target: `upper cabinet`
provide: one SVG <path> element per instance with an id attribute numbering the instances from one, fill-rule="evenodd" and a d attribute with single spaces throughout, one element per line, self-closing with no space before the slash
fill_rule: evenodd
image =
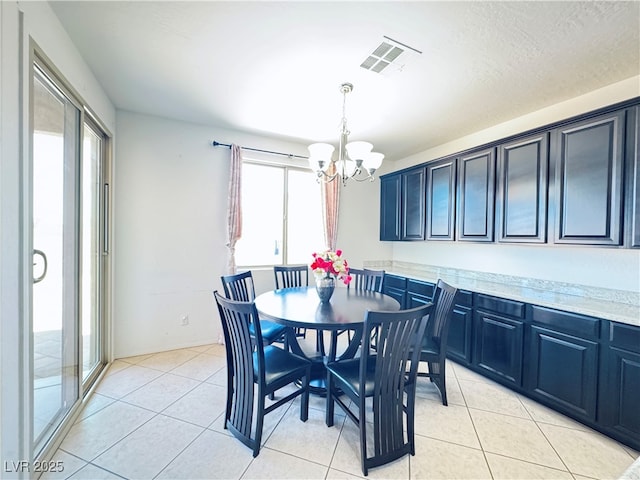
<path id="1" fill-rule="evenodd" d="M 427 240 L 454 240 L 455 199 L 456 187 L 456 161 L 454 157 L 427 164 L 426 170 L 427 174 L 426 235 Z"/>
<path id="2" fill-rule="evenodd" d="M 380 202 L 380 240 L 400 240 L 401 190 L 401 179 L 400 175 L 388 175 L 380 178 L 381 189 Z"/>
<path id="3" fill-rule="evenodd" d="M 420 168 L 401 174 L 402 193 L 401 240 L 425 240 L 425 168 Z"/>
<path id="4" fill-rule="evenodd" d="M 381 178 L 380 240 L 425 240 L 425 183 L 426 169 L 422 167 L 399 174 L 388 175 Z"/>
<path id="5" fill-rule="evenodd" d="M 626 204 L 629 245 L 633 247 L 640 247 L 640 107 L 635 107 L 628 110 L 627 125 L 626 150 L 625 155 L 628 160 L 627 165 L 627 200 Z"/>
<path id="6" fill-rule="evenodd" d="M 548 133 L 541 134 L 516 140 L 498 147 L 497 172 L 497 190 L 496 213 L 498 242 L 518 242 L 541 243 L 546 242 L 547 232 L 547 191 L 548 169 Z"/>
<path id="7" fill-rule="evenodd" d="M 515 243 L 546 243 L 640 247 L 640 97 L 621 104 L 553 125 L 381 177 L 380 240 L 434 240 Z"/>
<path id="8" fill-rule="evenodd" d="M 554 242 L 561 243 L 604 245 L 621 245 L 622 239 L 623 162 L 625 121 L 625 111 L 619 111 L 556 129 L 551 133 L 555 146 L 555 231 Z"/>
<path id="9" fill-rule="evenodd" d="M 494 202 L 495 180 L 495 150 L 491 148 L 474 152 L 458 159 L 458 193 L 457 216 L 457 240 L 485 241 L 490 243 L 494 238 Z"/>

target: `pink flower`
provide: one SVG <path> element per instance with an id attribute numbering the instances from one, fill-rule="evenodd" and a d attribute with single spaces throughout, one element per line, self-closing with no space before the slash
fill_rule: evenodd
<path id="1" fill-rule="evenodd" d="M 342 258 L 342 250 L 338 250 L 334 251 L 329 250 L 319 253 L 311 253 L 314 260 L 310 265 L 316 277 L 320 278 L 327 275 L 331 275 L 336 277 L 347 285 L 351 280 L 351 276 L 349 276 L 349 271 L 348 262 Z"/>

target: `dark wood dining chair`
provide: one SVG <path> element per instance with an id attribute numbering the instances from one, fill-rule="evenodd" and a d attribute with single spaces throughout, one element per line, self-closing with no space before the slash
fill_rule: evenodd
<path id="1" fill-rule="evenodd" d="M 348 284 L 348 288 L 353 288 L 357 291 L 365 291 L 381 293 L 383 292 L 383 286 L 385 271 L 383 270 L 361 269 L 349 268 L 349 274 L 352 278 L 352 281 Z M 350 342 L 352 338 L 352 330 L 345 330 L 338 332 L 338 336 L 346 331 Z M 376 331 L 372 332 L 373 346 L 375 346 Z"/>
<path id="2" fill-rule="evenodd" d="M 289 265 L 287 266 L 277 265 L 273 267 L 275 280 L 276 289 L 309 286 L 309 267 L 304 264 L 301 265 Z"/>
<path id="3" fill-rule="evenodd" d="M 361 269 L 349 268 L 349 274 L 353 278 L 348 287 L 361 291 L 366 291 L 382 293 L 383 289 L 384 276 L 385 272 L 384 270 Z"/>
<path id="4" fill-rule="evenodd" d="M 429 304 L 412 309 L 391 312 L 367 311 L 364 323 L 361 354 L 359 358 L 327 363 L 327 389 L 326 424 L 330 427 L 334 422 L 334 406 L 336 402 L 359 428 L 362 473 L 367 477 L 369 469 L 391 462 L 409 453 L 415 455 L 414 423 L 415 413 L 415 384 L 418 365 L 419 346 L 433 305 Z M 375 352 L 371 347 L 371 333 L 378 329 L 378 344 Z M 373 437 L 373 455 L 369 456 L 367 446 L 369 428 Z M 349 401 L 340 397 L 344 394 L 357 407 L 357 411 L 349 409 Z M 368 413 L 366 405 L 366 398 L 372 398 L 373 409 Z"/>
<path id="5" fill-rule="evenodd" d="M 275 280 L 275 285 L 276 289 L 287 288 L 301 287 L 309 285 L 309 268 L 305 263 L 300 265 L 290 265 L 286 266 L 276 265 L 273 267 Z M 306 329 L 302 328 L 295 328 L 295 333 L 297 337 L 306 338 Z"/>
<path id="6" fill-rule="evenodd" d="M 447 406 L 446 377 L 446 354 L 449 325 L 455 305 L 455 299 L 458 289 L 438 279 L 433 300 L 434 310 L 424 335 L 419 356 L 419 362 L 427 362 L 428 372 L 418 372 L 418 377 L 428 377 L 436 386 L 440 392 L 443 405 Z"/>
<path id="7" fill-rule="evenodd" d="M 301 396 L 300 411 L 300 420 L 306 422 L 308 418 L 309 394 L 309 382 L 311 374 L 311 364 L 309 360 L 272 345 L 265 345 L 262 340 L 261 323 L 254 303 L 235 301 L 223 297 L 216 291 L 214 295 L 223 329 L 225 341 L 227 365 L 227 395 L 224 428 L 228 430 L 245 445 L 252 449 L 254 458 L 258 455 L 261 445 L 264 416 L 297 396 Z M 268 406 L 265 405 L 267 396 L 273 398 L 273 392 L 296 382 L 302 382 L 294 391 Z M 257 404 L 254 429 L 254 399 Z M 257 342 L 252 340 L 251 325 Z"/>
<path id="8" fill-rule="evenodd" d="M 249 302 L 255 300 L 255 289 L 251 271 L 247 271 L 236 274 L 221 276 L 221 281 L 227 298 L 237 301 Z M 288 327 L 279 324 L 268 320 L 260 320 L 262 340 L 265 344 L 270 344 L 274 342 L 285 342 Z M 251 325 L 251 333 L 255 336 L 253 332 L 253 325 Z"/>

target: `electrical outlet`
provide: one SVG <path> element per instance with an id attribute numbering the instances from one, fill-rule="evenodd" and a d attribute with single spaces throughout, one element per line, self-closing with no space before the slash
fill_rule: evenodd
<path id="1" fill-rule="evenodd" d="M 185 314 L 180 317 L 182 327 L 183 326 L 185 326 L 189 325 L 189 315 L 187 314 Z"/>

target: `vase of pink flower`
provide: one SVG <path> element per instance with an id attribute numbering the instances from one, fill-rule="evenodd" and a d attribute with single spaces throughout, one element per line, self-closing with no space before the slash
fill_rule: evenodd
<path id="1" fill-rule="evenodd" d="M 348 285 L 351 280 L 348 264 L 346 260 L 342 258 L 342 251 L 338 249 L 335 251 L 329 250 L 319 253 L 312 253 L 314 259 L 311 265 L 316 281 L 316 290 L 321 302 L 325 303 L 329 302 L 335 288 L 336 279 Z"/>

